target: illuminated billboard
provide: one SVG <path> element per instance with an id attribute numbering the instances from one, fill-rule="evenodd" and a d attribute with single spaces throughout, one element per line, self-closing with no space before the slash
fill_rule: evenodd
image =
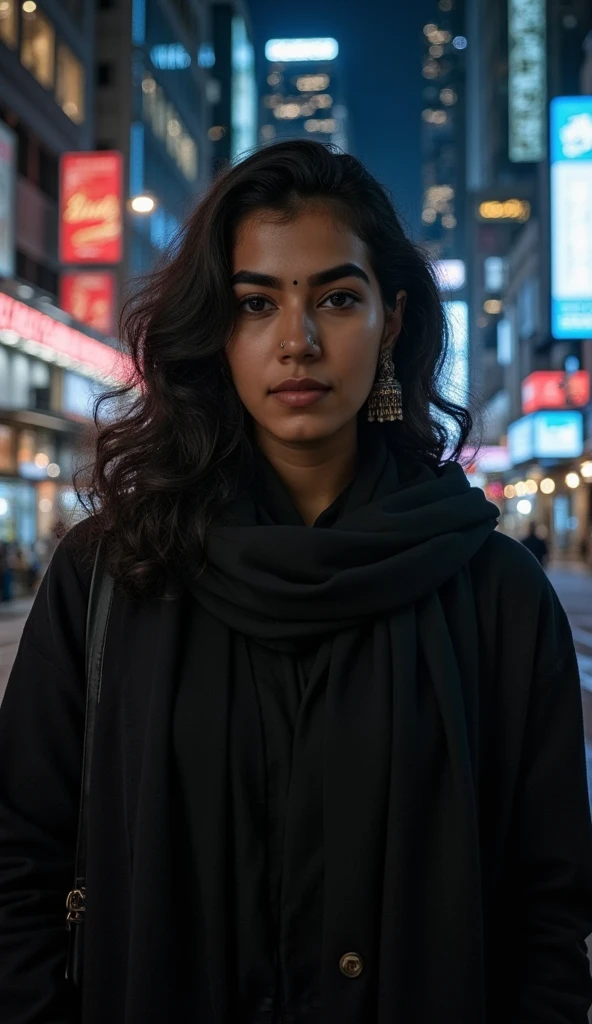
<path id="1" fill-rule="evenodd" d="M 551 102 L 550 111 L 551 181 L 551 327 L 553 337 L 558 340 L 592 337 L 592 96 L 558 97 Z"/>
<path id="2" fill-rule="evenodd" d="M 508 446 L 512 465 L 518 465 L 533 459 L 550 459 L 577 458 L 583 453 L 583 418 L 581 413 L 576 411 L 544 411 L 530 414 L 510 424 L 508 428 Z"/>
<path id="3" fill-rule="evenodd" d="M 62 157 L 60 167 L 60 261 L 65 264 L 117 264 L 122 258 L 123 227 L 122 222 L 123 166 L 121 153 L 106 151 L 65 153 Z"/>
<path id="4" fill-rule="evenodd" d="M 60 307 L 78 321 L 106 335 L 113 335 L 115 328 L 115 277 L 111 271 L 89 271 L 62 273 L 60 280 Z"/>
<path id="5" fill-rule="evenodd" d="M 522 407 L 525 414 L 544 409 L 564 409 L 585 407 L 590 399 L 590 373 L 585 370 L 579 370 L 573 373 L 568 373 L 560 371 L 536 371 L 529 375 L 522 383 Z"/>
<path id="6" fill-rule="evenodd" d="M 546 0 L 508 0 L 508 79 L 509 159 L 513 162 L 538 162 L 546 157 L 546 105 L 547 101 L 546 32 Z"/>
<path id="7" fill-rule="evenodd" d="M 267 60 L 275 63 L 316 61 L 314 62 L 330 61 L 338 57 L 339 49 L 337 41 L 333 38 L 288 38 L 284 39 L 272 39 L 267 42 L 265 48 L 265 55 Z"/>

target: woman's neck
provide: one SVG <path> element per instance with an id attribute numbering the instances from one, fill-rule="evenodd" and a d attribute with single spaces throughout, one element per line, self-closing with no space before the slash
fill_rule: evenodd
<path id="1" fill-rule="evenodd" d="M 286 443 L 262 432 L 257 433 L 257 442 L 261 450 L 283 482 L 306 525 L 311 526 L 323 511 L 328 508 L 354 477 L 357 467 L 357 431 L 355 421 L 353 427 L 314 444 L 307 445 Z"/>

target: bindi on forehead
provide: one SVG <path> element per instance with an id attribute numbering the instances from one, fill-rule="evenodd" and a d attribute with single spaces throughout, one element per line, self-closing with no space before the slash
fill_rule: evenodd
<path id="1" fill-rule="evenodd" d="M 293 283 L 294 285 L 298 285 L 298 281 L 296 280 L 294 280 Z"/>

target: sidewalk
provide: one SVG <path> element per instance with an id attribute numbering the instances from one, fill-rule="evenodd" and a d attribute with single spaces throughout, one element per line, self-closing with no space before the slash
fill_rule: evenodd
<path id="1" fill-rule="evenodd" d="M 34 600 L 34 595 L 29 597 L 16 599 L 10 602 L 0 602 L 0 621 L 5 618 L 26 618 L 28 615 Z"/>

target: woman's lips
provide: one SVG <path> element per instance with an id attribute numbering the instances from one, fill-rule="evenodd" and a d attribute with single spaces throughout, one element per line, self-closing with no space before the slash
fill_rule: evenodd
<path id="1" fill-rule="evenodd" d="M 274 391 L 271 395 L 283 404 L 293 407 L 304 407 L 320 401 L 330 393 L 330 389 L 326 388 L 288 390 Z"/>

